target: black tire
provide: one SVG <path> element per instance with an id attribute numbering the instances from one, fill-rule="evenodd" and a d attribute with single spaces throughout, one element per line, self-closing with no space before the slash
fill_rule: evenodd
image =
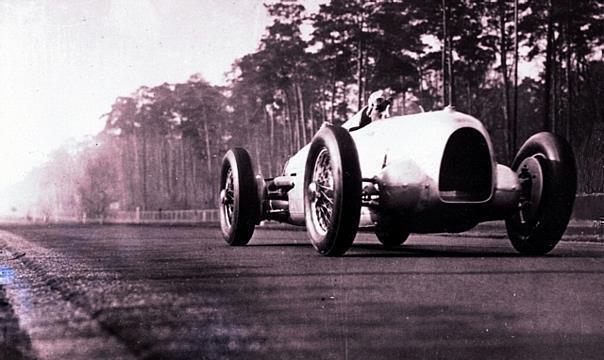
<path id="1" fill-rule="evenodd" d="M 305 221 L 309 237 L 314 247 L 320 254 L 328 256 L 338 256 L 347 251 L 354 241 L 359 225 L 361 202 L 361 173 L 356 145 L 346 129 L 329 125 L 324 127 L 316 134 L 311 143 L 305 167 L 304 186 Z"/>
<path id="2" fill-rule="evenodd" d="M 525 142 L 516 156 L 512 164 L 512 168 L 518 175 L 521 182 L 522 195 L 518 210 L 506 219 L 506 228 L 513 247 L 520 253 L 530 255 L 543 255 L 552 250 L 560 240 L 566 229 L 572 212 L 575 197 L 577 178 L 575 161 L 571 146 L 562 138 L 547 132 L 542 132 L 534 135 Z"/>
<path id="3" fill-rule="evenodd" d="M 405 231 L 403 227 L 396 224 L 393 222 L 387 221 L 382 223 L 378 223 L 375 229 L 375 233 L 380 243 L 386 248 L 394 248 L 403 244 L 408 238 L 410 234 L 409 232 Z"/>
<path id="4" fill-rule="evenodd" d="M 220 182 L 220 200 L 219 207 L 220 221 L 222 233 L 225 240 L 229 245 L 236 246 L 246 245 L 249 241 L 253 233 L 258 217 L 259 202 L 254 173 L 250 156 L 246 150 L 241 148 L 233 148 L 226 153 L 223 159 Z"/>

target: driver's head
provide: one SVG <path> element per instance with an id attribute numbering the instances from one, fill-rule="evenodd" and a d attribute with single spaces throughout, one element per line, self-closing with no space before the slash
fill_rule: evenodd
<path id="1" fill-rule="evenodd" d="M 373 121 L 381 118 L 384 116 L 392 102 L 392 98 L 388 92 L 384 90 L 377 90 L 370 95 L 368 101 L 368 108 L 367 113 Z"/>

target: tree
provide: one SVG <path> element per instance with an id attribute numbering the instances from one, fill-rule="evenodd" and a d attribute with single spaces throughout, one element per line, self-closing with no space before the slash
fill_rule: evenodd
<path id="1" fill-rule="evenodd" d="M 122 209 L 171 209 L 212 208 L 216 202 L 216 184 L 221 157 L 230 146 L 242 146 L 251 151 L 257 172 L 270 176 L 277 175 L 287 159 L 309 141 L 322 122 L 340 123 L 362 106 L 369 90 L 388 88 L 397 96 L 392 113 L 438 109 L 448 102 L 482 120 L 489 131 L 498 159 L 511 160 L 517 144 L 539 130 L 553 130 L 571 140 L 579 169 L 579 192 L 604 191 L 604 69 L 600 54 L 604 45 L 604 7 L 596 0 L 573 2 L 566 0 L 492 0 L 486 1 L 410 0 L 406 1 L 376 0 L 333 0 L 323 3 L 315 14 L 307 15 L 302 5 L 293 0 L 283 0 L 265 6 L 272 20 L 256 50 L 234 62 L 230 83 L 225 87 L 212 86 L 195 73 L 184 83 L 142 86 L 129 95 L 118 97 L 105 116 L 106 126 L 102 133 L 80 144 L 67 146 L 53 155 L 47 165 L 37 170 L 29 181 L 39 194 L 38 210 L 48 215 L 85 211 L 91 216 L 104 216 L 109 203 L 118 201 Z M 541 73 L 531 78 L 518 78 L 518 68 L 521 61 L 541 65 Z M 307 42 L 300 29 L 306 24 L 313 28 Z"/>

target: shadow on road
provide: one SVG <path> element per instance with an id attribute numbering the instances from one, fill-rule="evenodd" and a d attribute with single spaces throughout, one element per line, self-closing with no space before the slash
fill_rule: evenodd
<path id="1" fill-rule="evenodd" d="M 359 243 L 353 245 L 349 251 L 342 256 L 353 258 L 407 258 L 430 257 L 453 258 L 515 258 L 519 259 L 528 258 L 546 258 L 550 259 L 561 258 L 604 258 L 604 252 L 584 251 L 573 249 L 556 249 L 550 254 L 539 256 L 533 256 L 516 253 L 513 249 L 503 247 L 495 249 L 485 247 L 473 246 L 435 245 L 404 245 L 386 250 L 381 244 Z M 253 247 L 280 248 L 312 248 L 311 243 L 298 242 L 294 243 L 290 242 L 274 243 L 256 243 L 252 242 L 246 246 Z"/>
<path id="2" fill-rule="evenodd" d="M 254 247 L 303 247 L 312 248 L 312 245 L 309 243 L 251 243 L 245 246 Z"/>
<path id="3" fill-rule="evenodd" d="M 498 249 L 495 251 L 488 249 L 476 247 L 445 246 L 435 245 L 404 245 L 390 249 L 386 249 L 380 244 L 355 244 L 352 249 L 363 250 L 367 250 L 372 251 L 362 253 L 354 252 L 344 255 L 352 257 L 448 257 L 483 258 L 487 257 L 508 258 L 512 258 L 523 257 L 519 254 L 510 252 L 505 249 Z"/>
<path id="4" fill-rule="evenodd" d="M 556 249 L 550 254 L 539 256 L 533 256 L 520 254 L 511 249 L 504 248 L 496 249 L 490 249 L 483 247 L 461 246 L 420 245 L 404 245 L 391 249 L 385 249 L 379 244 L 355 244 L 352 248 L 372 251 L 370 252 L 358 253 L 354 252 L 346 254 L 345 256 L 356 257 L 437 257 L 454 258 L 458 257 L 465 258 L 604 258 L 604 252 L 585 251 L 565 249 Z"/>

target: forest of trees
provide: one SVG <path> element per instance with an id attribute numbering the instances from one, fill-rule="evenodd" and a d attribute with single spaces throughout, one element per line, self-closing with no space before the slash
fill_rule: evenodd
<path id="1" fill-rule="evenodd" d="M 251 154 L 258 172 L 267 177 L 279 173 L 288 157 L 308 142 L 323 122 L 339 123 L 358 110 L 373 90 L 388 89 L 396 95 L 392 114 L 407 114 L 440 109 L 449 103 L 483 121 L 491 134 L 499 162 L 509 164 L 518 148 L 529 135 L 545 129 L 568 138 L 577 156 L 580 193 L 604 192 L 604 16 L 604 6 L 599 0 L 494 0 L 484 1 L 462 0 L 330 0 L 315 13 L 308 13 L 296 0 L 285 0 L 265 5 L 272 19 L 256 51 L 234 62 L 227 86 L 213 86 L 195 74 L 185 83 L 143 86 L 127 96 L 118 97 L 107 113 L 105 130 L 76 147 L 57 151 L 50 162 L 37 172 L 41 194 L 38 210 L 46 213 L 69 212 L 103 215 L 111 208 L 124 210 L 199 209 L 216 207 L 219 169 L 224 151 L 233 146 L 244 146 Z M 537 69 L 531 77 L 518 77 L 518 67 L 529 65 Z"/>

